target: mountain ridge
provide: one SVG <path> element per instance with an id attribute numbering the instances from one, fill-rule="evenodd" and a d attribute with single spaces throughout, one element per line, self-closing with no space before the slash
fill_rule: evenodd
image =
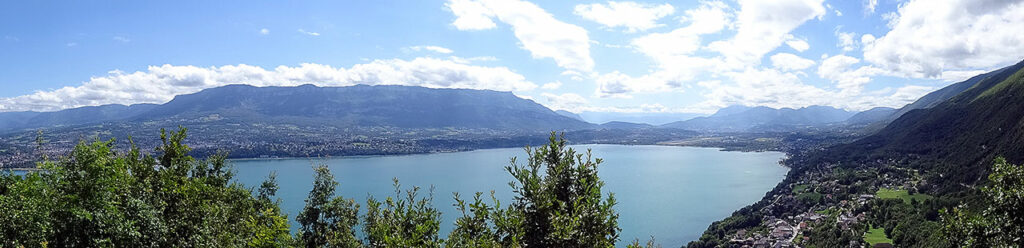
<path id="1" fill-rule="evenodd" d="M 194 120 L 199 118 L 212 117 L 232 122 L 324 123 L 337 126 L 391 126 L 407 128 L 443 128 L 447 127 L 528 130 L 574 130 L 592 127 L 592 124 L 566 117 L 530 100 L 519 98 L 509 92 L 462 89 L 438 89 L 410 86 L 379 85 L 375 86 L 363 85 L 340 87 L 321 87 L 310 85 L 290 87 L 258 87 L 246 85 L 228 85 L 203 90 L 195 93 L 175 96 L 170 102 L 157 105 L 109 105 L 77 108 L 53 112 L 36 113 L 30 112 L 3 113 L 0 117 L 1 130 L 27 129 L 63 125 L 91 124 L 109 121 Z M 26 116 L 56 120 L 37 123 L 12 121 L 16 117 Z"/>
<path id="2" fill-rule="evenodd" d="M 659 127 L 663 127 L 718 132 L 743 132 L 758 131 L 759 126 L 771 129 L 787 126 L 794 127 L 820 125 L 832 123 L 839 123 L 853 116 L 856 113 L 828 106 L 820 106 L 816 105 L 797 109 L 789 108 L 781 108 L 777 109 L 763 106 L 754 107 L 742 106 L 732 106 L 721 109 L 713 115 L 706 117 L 699 117 L 688 120 L 669 123 Z"/>

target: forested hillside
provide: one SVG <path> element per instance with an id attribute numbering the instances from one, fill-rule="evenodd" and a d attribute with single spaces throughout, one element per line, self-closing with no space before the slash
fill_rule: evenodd
<path id="1" fill-rule="evenodd" d="M 929 108 L 910 110 L 873 135 L 848 143 L 817 150 L 794 152 L 784 163 L 792 168 L 784 181 L 759 202 L 738 211 L 732 216 L 711 225 L 700 240 L 691 243 L 690 247 L 705 247 L 741 245 L 751 242 L 781 243 L 811 247 L 829 247 L 871 245 L 878 243 L 891 243 L 899 247 L 957 247 L 1021 246 L 1019 240 L 1004 240 L 1000 233 L 1020 232 L 1021 225 L 990 222 L 1002 214 L 1022 211 L 1020 192 L 1005 194 L 1021 187 L 1020 165 L 1024 160 L 1024 61 L 1015 65 L 976 77 L 954 87 L 971 84 L 969 88 Z M 930 97 L 948 97 L 937 94 Z"/>

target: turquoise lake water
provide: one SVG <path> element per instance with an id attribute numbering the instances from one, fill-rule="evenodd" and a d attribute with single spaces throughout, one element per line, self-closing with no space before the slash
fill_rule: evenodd
<path id="1" fill-rule="evenodd" d="M 606 183 L 605 192 L 614 192 L 618 201 L 616 209 L 620 215 L 619 222 L 622 232 L 620 244 L 638 238 L 645 242 L 652 234 L 660 244 L 666 247 L 677 247 L 696 238 L 714 221 L 722 219 L 736 210 L 755 202 L 782 180 L 788 169 L 777 164 L 784 154 L 776 152 L 729 152 L 711 148 L 659 146 L 589 145 L 572 146 L 579 150 L 591 149 L 595 158 L 601 158 L 605 161 L 599 168 L 599 175 Z M 479 150 L 466 152 L 395 156 L 352 157 L 312 159 L 232 160 L 237 171 L 236 180 L 250 186 L 258 186 L 271 171 L 276 171 L 280 188 L 278 194 L 294 228 L 294 218 L 301 210 L 312 183 L 312 163 L 322 163 L 327 165 L 340 183 L 338 193 L 347 198 L 355 198 L 364 211 L 368 194 L 380 199 L 393 195 L 392 178 L 398 178 L 404 187 L 419 186 L 425 189 L 434 186 L 434 206 L 442 212 L 441 234 L 445 235 L 453 229 L 455 219 L 461 215 L 453 206 L 452 192 L 458 192 L 468 199 L 475 192 L 487 192 L 494 190 L 504 206 L 513 198 L 508 184 L 512 179 L 504 169 L 511 157 L 517 156 L 524 162 L 526 154 L 521 148 Z"/>

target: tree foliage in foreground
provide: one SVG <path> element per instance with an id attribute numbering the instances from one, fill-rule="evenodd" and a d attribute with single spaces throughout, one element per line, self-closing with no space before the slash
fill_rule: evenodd
<path id="1" fill-rule="evenodd" d="M 528 148 L 527 164 L 519 165 L 514 157 L 506 169 L 516 180 L 510 184 L 516 196 L 510 204 L 503 206 L 491 193 L 490 206 L 478 192 L 469 203 L 456 194 L 454 206 L 462 212 L 447 240 L 440 238 L 441 213 L 433 205 L 433 189 L 424 197 L 417 186 L 404 191 L 395 179 L 395 195 L 379 200 L 367 199 L 365 215 L 359 216 L 360 205 L 335 193 L 339 184 L 326 166 L 314 166 L 314 181 L 305 206 L 295 219 L 300 226 L 292 238 L 288 218 L 281 212 L 275 173 L 270 175 L 258 188 L 247 188 L 232 180 L 234 176 L 223 154 L 204 159 L 196 159 L 188 155 L 191 149 L 184 143 L 186 129 L 175 132 L 161 132 L 162 145 L 156 149 L 158 156 L 143 155 L 134 145 L 125 153 L 114 152 L 111 141 L 82 142 L 64 159 L 39 163 L 42 171 L 20 176 L 7 173 L 0 176 L 0 247 L 362 247 L 612 247 L 619 241 L 618 214 L 614 211 L 615 197 L 602 191 L 603 183 L 597 175 L 597 168 L 601 161 L 567 147 L 566 141 L 552 133 L 549 144 L 535 149 Z M 642 247 L 637 239 L 629 247 Z M 656 247 L 652 238 L 645 247 Z"/>
<path id="2" fill-rule="evenodd" d="M 138 148 L 133 145 L 127 153 L 118 154 L 111 149 L 113 141 L 78 144 L 70 155 L 58 161 L 49 161 L 38 164 L 45 171 L 19 176 L 7 174 L 0 178 L 0 246 L 5 247 L 222 247 L 227 246 L 278 247 L 289 243 L 291 239 L 286 216 L 282 215 L 278 203 L 269 199 L 272 195 L 256 198 L 251 190 L 231 181 L 233 176 L 222 154 L 202 161 L 186 155 L 191 149 L 182 143 L 186 136 L 185 129 L 170 133 L 161 131 L 162 145 L 157 149 L 159 156 L 141 156 Z"/>
<path id="3" fill-rule="evenodd" d="M 972 211 L 966 206 L 957 207 L 949 211 L 943 211 L 944 229 L 952 242 L 961 247 L 1024 247 L 1024 166 L 1011 164 L 1001 157 L 996 159 L 991 173 L 988 177 L 991 184 L 981 189 L 987 201 L 981 211 Z"/>

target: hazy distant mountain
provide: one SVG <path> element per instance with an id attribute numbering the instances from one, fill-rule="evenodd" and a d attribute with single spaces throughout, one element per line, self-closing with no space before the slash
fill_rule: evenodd
<path id="1" fill-rule="evenodd" d="M 0 113 L 0 130 L 18 129 L 29 128 L 89 124 L 123 120 L 130 118 L 155 108 L 158 105 L 152 104 L 137 104 L 129 106 L 113 104 L 113 105 L 92 106 L 69 109 L 52 112 L 10 112 Z"/>
<path id="2" fill-rule="evenodd" d="M 586 121 L 579 115 L 568 111 L 562 110 L 555 110 L 556 113 L 560 115 L 568 117 L 574 119 L 582 121 Z"/>
<path id="3" fill-rule="evenodd" d="M 471 128 L 485 128 L 509 130 L 577 130 L 595 125 L 560 115 L 545 107 L 532 101 L 516 97 L 512 93 L 483 90 L 453 89 L 436 89 L 406 86 L 380 86 L 320 87 L 309 85 L 294 87 L 257 87 L 245 85 L 230 85 L 204 90 L 193 94 L 181 95 L 162 105 L 113 105 L 79 108 L 47 113 L 6 113 L 0 116 L 0 123 L 16 123 L 6 128 L 29 128 L 62 125 L 84 124 L 107 121 L 196 120 L 201 118 L 214 119 L 230 123 L 263 122 L 342 126 L 387 126 L 407 128 L 441 128 L 448 127 Z M 28 115 L 33 118 L 23 123 L 9 119 Z"/>
<path id="4" fill-rule="evenodd" d="M 586 111 L 579 114 L 586 121 L 593 123 L 604 123 L 616 121 L 635 123 L 642 123 L 654 125 L 661 125 L 673 122 L 686 120 L 701 116 L 705 116 L 705 114 L 691 113 L 634 113 L 612 112 L 592 112 Z"/>
<path id="5" fill-rule="evenodd" d="M 636 123 L 615 121 L 604 123 L 599 125 L 600 128 L 609 129 L 632 129 L 651 128 L 655 126 L 649 124 L 643 123 Z"/>
<path id="6" fill-rule="evenodd" d="M 847 119 L 846 123 L 855 125 L 860 124 L 868 124 L 877 122 L 885 120 L 889 118 L 897 111 L 897 109 L 886 107 L 877 107 L 864 111 L 860 112 Z"/>
<path id="7" fill-rule="evenodd" d="M 663 125 L 665 127 L 703 131 L 724 132 L 734 132 L 753 131 L 757 127 L 769 127 L 773 130 L 777 130 L 781 127 L 793 127 L 810 126 L 842 122 L 854 115 L 856 113 L 827 106 L 811 106 L 798 109 L 787 108 L 777 109 L 766 107 L 755 107 L 733 106 L 721 109 L 711 116 L 694 118 L 690 120 L 675 122 Z"/>

